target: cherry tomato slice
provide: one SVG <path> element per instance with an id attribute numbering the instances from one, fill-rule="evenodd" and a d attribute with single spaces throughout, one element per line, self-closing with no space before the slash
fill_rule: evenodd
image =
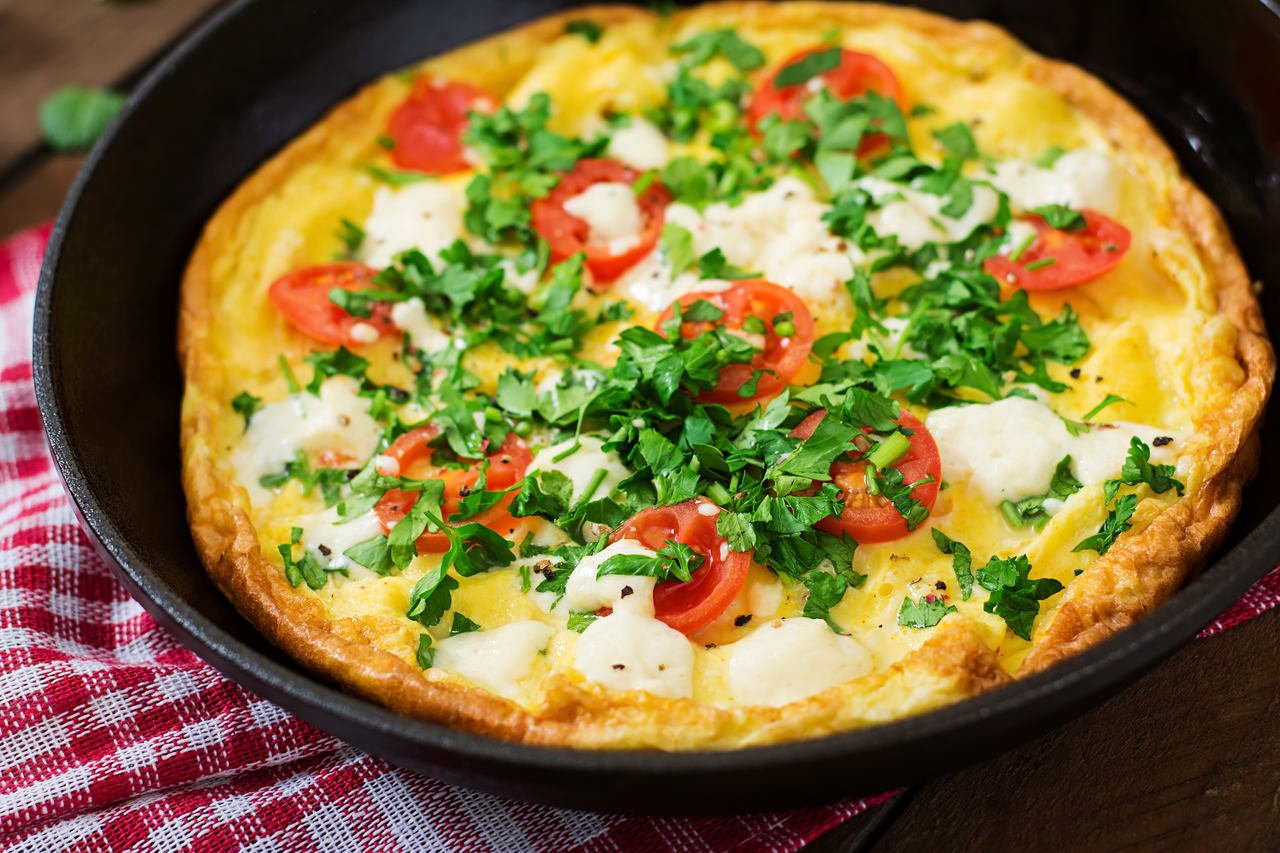
<path id="1" fill-rule="evenodd" d="M 1002 284 L 1030 291 L 1038 291 L 1065 288 L 1093 281 L 1117 266 L 1131 245 L 1131 233 L 1125 226 L 1097 212 L 1085 209 L 1082 213 L 1085 223 L 1081 229 L 1073 231 L 1053 229 L 1040 215 L 1029 215 L 1022 218 L 1038 232 L 1035 240 L 1020 253 L 1016 261 L 1004 255 L 995 255 L 984 260 L 984 269 Z"/>
<path id="2" fill-rule="evenodd" d="M 691 292 L 677 300 L 683 309 L 700 300 L 706 300 L 725 312 L 719 323 L 729 330 L 742 330 L 748 317 L 755 317 L 763 322 L 762 351 L 748 363 L 729 364 L 722 368 L 717 387 L 698 396 L 701 401 L 716 403 L 742 403 L 773 396 L 781 391 L 804 365 L 814 342 L 814 322 L 807 305 L 791 290 L 761 279 L 740 280 L 724 290 Z M 689 340 L 705 332 L 713 325 L 705 322 L 683 322 L 680 333 Z M 761 376 L 754 394 L 744 397 L 738 395 L 738 389 L 749 380 L 755 370 L 771 371 Z M 789 313 L 794 331 L 785 336 L 778 335 L 773 321 L 778 315 Z M 658 320 L 657 329 L 661 332 L 673 315 L 673 307 L 668 307 Z"/>
<path id="3" fill-rule="evenodd" d="M 434 449 L 429 443 L 440 434 L 439 427 L 429 424 L 404 433 L 381 454 L 377 471 L 387 476 L 404 476 L 416 479 L 439 479 L 445 481 L 442 511 L 445 520 L 458 511 L 459 501 L 476 485 L 480 475 L 480 466 L 468 469 L 433 469 L 430 464 Z M 491 491 L 508 488 L 522 478 L 532 458 L 527 445 L 512 431 L 497 452 L 490 454 L 486 488 Z M 375 507 L 375 513 L 387 533 L 415 504 L 420 494 L 416 491 L 393 489 L 386 492 Z M 494 506 L 465 521 L 479 523 L 507 536 L 517 523 L 507 510 L 516 493 L 512 491 Z M 418 553 L 442 553 L 449 549 L 449 538 L 443 533 L 425 531 L 416 542 Z"/>
<path id="4" fill-rule="evenodd" d="M 672 506 L 654 507 L 637 513 L 610 537 L 612 543 L 624 538 L 637 540 L 646 547 L 656 551 L 672 540 L 688 545 L 704 557 L 704 561 L 693 573 L 689 582 L 669 581 L 658 584 L 654 591 L 655 618 L 686 635 L 691 635 L 712 622 L 727 609 L 744 585 L 751 562 L 750 553 L 731 551 L 726 540 L 717 533 L 718 506 L 703 498 L 695 498 Z"/>
<path id="5" fill-rule="evenodd" d="M 637 241 L 624 249 L 616 251 L 608 245 L 590 241 L 589 223 L 565 210 L 565 203 L 599 182 L 634 184 L 640 174 L 616 160 L 587 158 L 578 161 L 572 170 L 563 175 L 558 185 L 545 197 L 534 201 L 531 207 L 532 228 L 549 244 L 552 262 L 560 262 L 582 251 L 585 255 L 585 263 L 597 284 L 610 284 L 654 249 L 662 230 L 666 208 L 671 200 L 670 193 L 660 183 L 652 182 L 635 198 L 644 224 Z"/>
<path id="6" fill-rule="evenodd" d="M 398 168 L 436 174 L 443 174 L 471 169 L 471 164 L 466 160 L 462 136 L 466 128 L 470 111 L 490 112 L 496 108 L 496 100 L 482 89 L 465 83 L 439 79 L 417 78 L 411 93 L 392 113 L 388 121 L 386 133 L 395 142 L 389 155 Z"/>
<path id="7" fill-rule="evenodd" d="M 830 473 L 845 502 L 845 509 L 841 516 L 825 518 L 816 524 L 817 528 L 836 535 L 847 534 L 860 544 L 887 542 L 906 536 L 910 531 L 905 520 L 892 503 L 881 495 L 873 496 L 868 493 L 865 482 L 866 462 L 841 460 L 832 464 Z M 931 481 L 915 487 L 910 494 L 930 511 L 937 498 L 941 476 L 940 455 L 935 441 L 923 423 L 904 408 L 896 422 L 902 427 L 912 431 L 909 450 L 890 467 L 900 470 L 907 484 L 929 477 Z M 825 410 L 818 410 L 809 415 L 790 433 L 793 437 L 808 438 L 825 415 Z"/>
<path id="8" fill-rule="evenodd" d="M 316 340 L 333 345 L 356 346 L 370 343 L 382 336 L 399 334 L 397 328 L 392 324 L 388 307 L 383 304 L 374 305 L 369 318 L 359 318 L 348 313 L 328 299 L 334 288 L 351 291 L 374 288 L 371 280 L 377 271 L 366 265 L 356 262 L 340 262 L 306 267 L 290 271 L 273 282 L 268 291 L 268 297 L 279 313 L 298 330 Z"/>
<path id="9" fill-rule="evenodd" d="M 848 101 L 872 91 L 884 97 L 893 99 L 901 107 L 906 106 L 901 85 L 893 71 L 884 63 L 873 55 L 846 49 L 841 51 L 841 62 L 837 67 L 817 76 L 829 92 L 839 100 Z M 803 105 L 813 92 L 808 82 L 779 88 L 774 81 L 781 70 L 813 54 L 830 49 L 825 47 L 815 47 L 798 52 L 769 73 L 764 81 L 753 95 L 746 111 L 747 124 L 754 130 L 767 115 L 775 114 L 785 121 L 804 118 Z M 868 134 L 859 145 L 859 153 L 866 154 L 882 146 L 887 139 L 883 134 Z"/>

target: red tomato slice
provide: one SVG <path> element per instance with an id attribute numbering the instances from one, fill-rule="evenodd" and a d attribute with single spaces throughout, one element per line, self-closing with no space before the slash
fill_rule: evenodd
<path id="1" fill-rule="evenodd" d="M 352 291 L 373 288 L 372 279 L 377 270 L 357 262 L 339 262 L 302 268 L 288 272 L 271 284 L 268 293 L 269 299 L 282 316 L 298 330 L 316 340 L 333 345 L 356 346 L 371 343 L 371 339 L 354 330 L 359 326 L 373 327 L 378 337 L 399 334 L 390 319 L 389 308 L 382 304 L 374 305 L 369 318 L 354 317 L 329 300 L 329 293 L 335 288 Z"/>
<path id="2" fill-rule="evenodd" d="M 671 200 L 670 192 L 658 182 L 653 182 L 635 199 L 645 224 L 637 242 L 624 250 L 615 252 L 607 245 L 590 242 L 590 228 L 587 222 L 564 209 L 566 202 L 598 183 L 619 183 L 634 184 L 640 174 L 616 160 L 587 158 L 578 161 L 573 170 L 564 174 L 556 187 L 545 197 L 534 201 L 531 207 L 532 228 L 549 244 L 552 262 L 560 262 L 579 252 L 585 253 L 585 264 L 598 284 L 611 283 L 653 250 L 663 229 L 666 208 Z"/>
<path id="3" fill-rule="evenodd" d="M 434 478 L 445 482 L 442 511 L 445 520 L 458 510 L 460 500 L 475 487 L 480 475 L 480 465 L 470 469 L 432 469 L 431 462 L 434 449 L 429 443 L 441 432 L 433 423 L 404 433 L 380 455 L 393 461 L 378 464 L 379 473 L 389 476 L 399 475 L 419 479 Z M 491 491 L 508 488 L 522 478 L 532 459 L 527 444 L 511 431 L 498 451 L 488 456 L 489 466 L 485 487 Z M 420 494 L 416 491 L 393 489 L 386 492 L 375 507 L 375 513 L 387 533 L 415 504 Z M 517 524 L 507 509 L 516 495 L 514 491 L 505 496 L 497 505 L 464 521 L 479 523 L 507 536 Z M 449 549 L 449 539 L 444 533 L 425 531 L 416 542 L 418 553 L 442 553 Z"/>
<path id="4" fill-rule="evenodd" d="M 417 78 L 410 96 L 393 111 L 388 121 L 387 134 L 395 143 L 390 153 L 393 161 L 399 168 L 435 174 L 443 174 L 471 169 L 471 164 L 466 161 L 462 139 L 470 111 L 490 112 L 496 108 L 496 100 L 482 89 L 465 83 L 437 79 Z"/>
<path id="5" fill-rule="evenodd" d="M 1054 230 L 1040 215 L 1029 215 L 1022 218 L 1036 229 L 1037 238 L 1023 250 L 1016 261 L 1004 255 L 991 256 L 984 261 L 984 269 L 1002 284 L 1032 291 L 1060 289 L 1093 281 L 1117 266 L 1131 244 L 1131 234 L 1125 226 L 1097 212 L 1084 210 L 1085 227 L 1074 231 Z"/>
<path id="6" fill-rule="evenodd" d="M 846 49 L 841 52 L 841 62 L 837 67 L 818 76 L 832 95 L 841 101 L 848 101 L 872 91 L 884 97 L 892 99 L 905 109 L 905 101 L 900 82 L 889 67 L 873 55 Z M 830 49 L 825 47 L 814 47 L 797 53 L 767 74 L 766 79 L 754 93 L 746 111 L 747 124 L 754 130 L 767 115 L 775 114 L 785 121 L 804 118 L 803 105 L 813 93 L 807 82 L 779 88 L 773 82 L 781 70 L 813 54 Z M 859 153 L 866 154 L 884 144 L 886 137 L 882 134 L 871 134 L 864 137 L 859 147 Z"/>
<path id="7" fill-rule="evenodd" d="M 701 401 L 717 403 L 740 403 L 776 395 L 784 388 L 805 363 L 814 342 L 814 322 L 807 305 L 791 290 L 761 279 L 741 280 L 721 291 L 695 291 L 680 297 L 679 304 L 685 308 L 700 300 L 706 300 L 725 312 L 719 323 L 731 330 L 741 330 L 748 317 L 756 317 L 763 322 L 765 329 L 762 351 L 748 364 L 730 364 L 722 368 L 717 387 L 698 396 Z M 738 390 L 757 369 L 771 371 L 760 378 L 755 394 L 748 397 L 739 396 Z M 785 313 L 791 313 L 794 332 L 787 336 L 779 336 L 774 329 L 774 318 Z M 713 325 L 706 322 L 684 322 L 681 334 L 689 340 L 705 332 Z M 669 306 L 659 319 L 657 328 L 660 332 L 673 315 L 673 308 Z"/>
<path id="8" fill-rule="evenodd" d="M 633 516 L 610 537 L 612 543 L 624 538 L 637 540 L 646 547 L 657 551 L 669 540 L 680 542 L 692 548 L 704 557 L 704 562 L 693 572 L 690 582 L 669 581 L 658 584 L 654 591 L 655 618 L 686 635 L 691 635 L 712 622 L 726 610 L 744 585 L 751 562 L 750 553 L 731 551 L 726 540 L 718 534 L 716 527 L 719 507 L 704 498 L 696 498 L 671 506 L 649 508 Z"/>
<path id="9" fill-rule="evenodd" d="M 909 532 L 906 521 L 894 506 L 881 495 L 873 496 L 867 492 L 864 474 L 867 463 L 860 461 L 835 461 L 830 470 L 833 481 L 840 489 L 846 506 L 840 518 L 828 517 L 817 523 L 817 528 L 836 535 L 847 534 L 860 544 L 887 542 L 906 536 Z M 902 472 L 905 483 L 913 483 L 930 476 L 932 481 L 914 487 L 912 497 L 931 510 L 936 500 L 940 485 L 941 473 L 940 456 L 936 443 L 923 423 L 904 408 L 896 423 L 912 432 L 909 449 L 892 467 Z M 825 410 L 818 410 L 806 417 L 791 433 L 792 437 L 809 438 L 825 415 Z"/>

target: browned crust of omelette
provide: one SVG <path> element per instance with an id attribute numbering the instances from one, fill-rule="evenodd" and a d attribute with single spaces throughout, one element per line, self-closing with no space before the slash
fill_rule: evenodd
<path id="1" fill-rule="evenodd" d="M 419 668 L 374 645 L 359 622 L 328 619 L 320 602 L 291 587 L 278 566 L 262 555 L 253 526 L 206 436 L 223 401 L 210 392 L 218 369 L 202 345 L 216 305 L 212 268 L 224 246 L 233 245 L 243 214 L 267 196 L 296 168 L 340 144 L 345 135 L 366 126 L 377 99 L 372 85 L 341 105 L 259 169 L 228 198 L 207 225 L 183 280 L 179 327 L 179 352 L 187 384 L 182 417 L 184 480 L 194 541 L 217 587 L 270 639 L 315 672 L 338 682 L 352 692 L 410 716 L 519 741 L 581 747 L 686 749 L 733 747 L 798 739 L 884 722 L 931 710 L 1010 682 L 994 653 L 965 621 L 945 620 L 925 644 L 892 666 L 781 708 L 716 707 L 641 693 L 610 692 L 571 674 L 550 675 L 544 704 L 532 712 L 496 695 Z M 1188 235 L 1217 286 L 1218 312 L 1238 330 L 1236 354 L 1246 379 L 1227 407 L 1195 429 L 1213 439 L 1200 484 L 1162 512 L 1144 529 L 1122 540 L 1069 585 L 1061 604 L 1038 632 L 1020 673 L 1036 672 L 1101 640 L 1145 615 L 1175 592 L 1222 539 L 1239 506 L 1241 488 L 1256 468 L 1259 424 L 1274 372 L 1274 358 L 1248 277 L 1216 207 L 1181 174 L 1171 152 L 1142 116 L 1100 81 L 1075 67 L 1027 53 L 1000 29 L 985 23 L 962 23 L 920 11 L 870 4 L 722 3 L 675 14 L 677 23 L 692 16 L 814 28 L 891 21 L 939 42 L 1020 53 L 1022 74 L 1062 95 L 1133 158 L 1154 186 L 1167 186 L 1179 229 Z M 587 16 L 606 26 L 653 17 L 641 9 L 608 6 L 575 10 L 537 21 L 447 54 L 439 62 L 474 70 L 469 79 L 498 91 L 507 90 L 535 59 L 537 48 L 561 35 L 568 20 Z"/>

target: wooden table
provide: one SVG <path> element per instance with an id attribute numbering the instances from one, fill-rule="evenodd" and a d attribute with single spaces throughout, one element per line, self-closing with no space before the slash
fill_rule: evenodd
<path id="1" fill-rule="evenodd" d="M 1280 612 L 1274 612 L 1217 637 L 1195 642 L 1096 710 L 1030 743 L 980 764 L 902 793 L 893 803 L 845 824 L 816 843 L 813 850 L 915 851 L 941 849 L 1216 850 L 1280 850 Z M 165 47 L 219 4 L 221 0 L 154 0 L 150 2 L 92 3 L 87 0 L 0 0 L 0 117 L 0 236 L 53 216 L 82 158 L 55 154 L 41 147 L 34 114 L 41 99 L 60 84 L 109 85 L 127 89 Z"/>

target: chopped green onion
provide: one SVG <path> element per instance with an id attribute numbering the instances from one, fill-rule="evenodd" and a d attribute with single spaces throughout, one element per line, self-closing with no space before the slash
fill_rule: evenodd
<path id="1" fill-rule="evenodd" d="M 897 461 L 909 451 L 911 446 L 909 438 L 899 431 L 895 431 L 875 446 L 867 456 L 866 461 L 869 467 L 883 469 L 888 467 Z"/>

